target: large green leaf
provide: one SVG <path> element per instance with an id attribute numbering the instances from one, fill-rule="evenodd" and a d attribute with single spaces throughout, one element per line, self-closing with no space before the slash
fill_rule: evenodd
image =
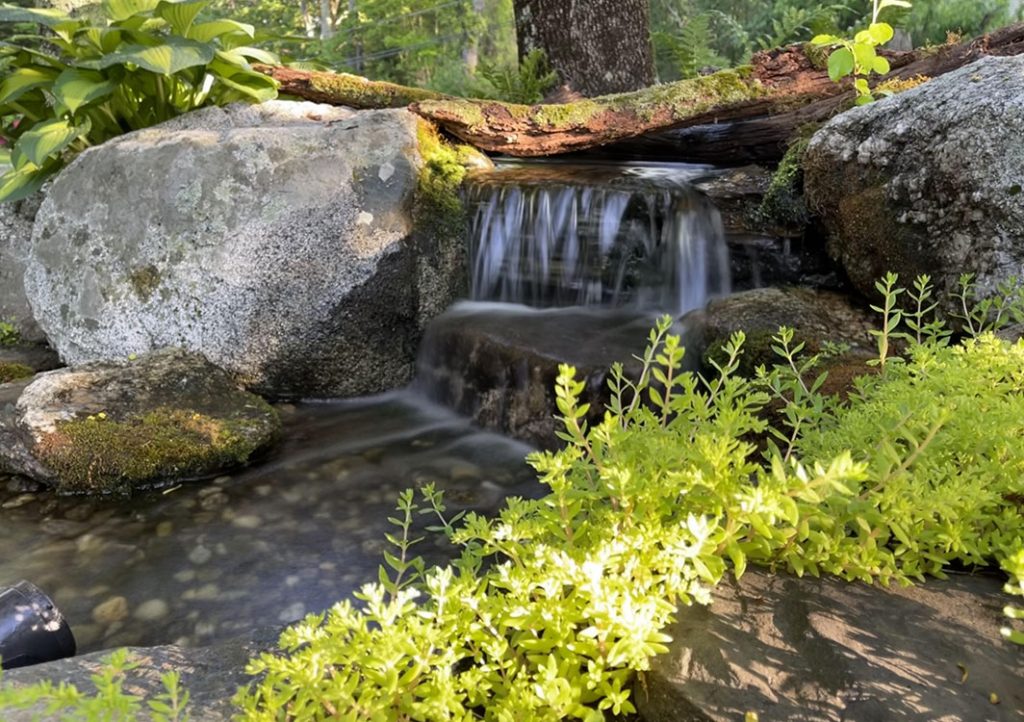
<path id="1" fill-rule="evenodd" d="M 844 47 L 833 51 L 828 60 L 828 71 L 830 79 L 834 82 L 847 75 L 852 73 L 855 65 L 854 54 L 850 49 Z"/>
<path id="2" fill-rule="evenodd" d="M 260 102 L 274 99 L 278 96 L 277 84 L 272 78 L 253 71 L 243 70 L 238 70 L 235 66 L 223 64 L 222 60 L 215 60 L 210 66 L 210 70 L 214 72 L 217 82 L 239 93 L 247 98 Z"/>
<path id="3" fill-rule="evenodd" d="M 104 9 L 111 22 L 121 22 L 129 19 L 135 16 L 149 13 L 156 9 L 161 0 L 103 0 Z"/>
<path id="4" fill-rule="evenodd" d="M 228 19 L 220 19 L 193 25 L 187 37 L 202 42 L 207 42 L 227 34 L 240 33 L 251 39 L 255 33 L 254 27 L 248 24 Z"/>
<path id="5" fill-rule="evenodd" d="M 15 101 L 25 93 L 35 88 L 48 85 L 58 77 L 58 71 L 54 69 L 31 67 L 19 68 L 7 76 L 0 85 L 0 105 Z"/>
<path id="6" fill-rule="evenodd" d="M 37 124 L 20 136 L 16 142 L 15 149 L 23 154 L 31 164 L 42 167 L 49 157 L 59 153 L 70 145 L 74 140 L 88 131 L 88 120 L 82 127 L 76 127 L 62 117 Z"/>
<path id="7" fill-rule="evenodd" d="M 200 12 L 209 4 L 209 0 L 186 0 L 175 2 L 167 0 L 161 0 L 156 10 L 157 15 L 167 21 L 176 34 L 185 37 L 191 37 L 189 31 Z"/>
<path id="8" fill-rule="evenodd" d="M 36 23 L 51 27 L 70 21 L 69 16 L 64 12 L 56 9 L 48 8 L 26 8 L 5 4 L 0 5 L 0 23 Z"/>
<path id="9" fill-rule="evenodd" d="M 277 56 L 272 53 L 253 47 L 244 46 L 229 50 L 217 51 L 218 57 L 234 65 L 244 68 L 248 67 L 250 59 L 266 64 L 275 65 L 279 62 Z"/>
<path id="10" fill-rule="evenodd" d="M 0 202 L 21 200 L 37 192 L 45 182 L 49 176 L 55 172 L 56 168 L 41 169 L 33 166 L 29 168 L 12 169 L 0 176 Z"/>
<path id="11" fill-rule="evenodd" d="M 214 57 L 215 49 L 207 44 L 175 37 L 168 37 L 163 44 L 150 47 L 139 45 L 126 45 L 119 51 L 106 55 L 95 64 L 96 68 L 101 69 L 116 65 L 134 64 L 139 67 L 161 75 L 172 75 L 184 69 L 208 64 Z"/>
<path id="12" fill-rule="evenodd" d="M 71 113 L 75 113 L 78 109 L 87 104 L 110 95 L 116 89 L 116 83 L 106 79 L 97 72 L 69 69 L 60 74 L 55 83 L 52 91 L 56 99 L 65 106 Z"/>

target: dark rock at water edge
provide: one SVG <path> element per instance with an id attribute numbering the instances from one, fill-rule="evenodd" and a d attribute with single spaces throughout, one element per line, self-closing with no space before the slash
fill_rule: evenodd
<path id="1" fill-rule="evenodd" d="M 907 288 L 918 274 L 930 274 L 947 311 L 956 310 L 955 295 L 961 273 L 975 273 L 980 291 L 989 296 L 1001 282 L 1024 271 L 1024 99 L 1024 57 L 987 57 L 900 94 L 839 114 L 813 136 L 804 158 L 805 190 L 810 208 L 820 215 L 829 232 L 829 253 L 839 261 L 857 290 L 870 297 L 877 295 L 873 284 L 888 271 L 897 272 Z"/>
<path id="2" fill-rule="evenodd" d="M 554 433 L 562 428 L 557 419 L 554 388 L 561 363 L 576 366 L 578 379 L 587 380 L 581 403 L 591 403 L 591 421 L 600 419 L 608 399 L 607 378 L 612 363 L 623 362 L 630 378 L 637 376 L 635 356 L 643 352 L 648 333 L 655 323 L 656 315 L 625 311 L 574 309 L 537 310 L 509 304 L 461 303 L 431 325 L 421 353 L 416 385 L 434 399 L 469 416 L 483 426 L 545 448 L 560 444 Z"/>
<path id="3" fill-rule="evenodd" d="M 994 577 L 955 575 L 947 580 L 931 580 L 915 587 L 886 589 L 832 579 L 799 578 L 749 569 L 739 583 L 724 580 L 713 593 L 712 607 L 680 608 L 679 621 L 666 630 L 674 639 L 669 653 L 657 658 L 634 692 L 641 715 L 648 722 L 734 722 L 754 711 L 763 720 L 887 722 L 891 720 L 968 722 L 1019 720 L 1024 710 L 1024 654 L 998 634 L 1002 608 L 1010 599 L 1000 591 L 1002 580 Z M 989 701 L 994 692 L 999 704 Z"/>
<path id="4" fill-rule="evenodd" d="M 48 372 L 14 384 L 0 385 L 0 469 L 47 483 L 63 493 L 125 493 L 135 488 L 206 476 L 244 463 L 275 439 L 281 424 L 275 411 L 259 397 L 239 389 L 227 374 L 196 354 L 170 349 L 124 363 L 94 363 L 75 368 Z"/>

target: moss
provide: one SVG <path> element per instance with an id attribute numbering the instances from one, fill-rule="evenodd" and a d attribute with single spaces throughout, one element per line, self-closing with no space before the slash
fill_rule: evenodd
<path id="1" fill-rule="evenodd" d="M 927 82 L 932 78 L 919 74 L 908 78 L 893 78 L 880 84 L 873 90 L 877 93 L 897 94 L 916 87 Z"/>
<path id="2" fill-rule="evenodd" d="M 161 278 L 159 271 L 156 267 L 151 264 L 146 266 L 135 269 L 128 277 L 129 282 L 139 299 L 144 302 L 149 300 L 154 292 L 160 284 Z"/>
<path id="3" fill-rule="evenodd" d="M 786 228 L 804 228 L 810 221 L 810 214 L 803 195 L 803 159 L 812 136 L 821 126 L 817 123 L 809 123 L 798 129 L 781 161 L 773 174 L 771 182 L 758 210 L 758 214 L 762 222 Z"/>
<path id="4" fill-rule="evenodd" d="M 0 384 L 3 384 L 33 376 L 36 372 L 30 367 L 20 363 L 4 362 L 0 362 Z"/>
<path id="5" fill-rule="evenodd" d="M 265 406 L 260 414 L 243 418 L 219 418 L 190 411 L 162 407 L 139 416 L 118 420 L 107 419 L 103 414 L 58 422 L 54 431 L 43 438 L 38 449 L 38 457 L 58 478 L 58 490 L 67 493 L 130 493 L 134 487 L 151 485 L 170 480 L 201 476 L 215 470 L 246 463 L 266 437 L 267 423 L 276 423 L 276 412 L 262 401 Z"/>
<path id="6" fill-rule="evenodd" d="M 360 108 L 377 108 L 386 107 L 401 108 L 415 102 L 442 99 L 448 96 L 430 90 L 408 87 L 385 82 L 370 81 L 363 77 L 344 73 L 314 73 L 308 80 L 310 89 L 327 99 L 335 101 L 341 100 L 347 105 Z"/>

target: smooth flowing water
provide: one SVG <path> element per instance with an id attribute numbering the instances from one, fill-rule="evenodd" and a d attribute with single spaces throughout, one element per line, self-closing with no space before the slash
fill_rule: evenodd
<path id="1" fill-rule="evenodd" d="M 0 586 L 26 578 L 51 594 L 68 619 L 84 652 L 118 645 L 201 644 L 231 638 L 256 627 L 280 625 L 324 609 L 374 578 L 398 492 L 433 481 L 446 491 L 451 508 L 494 512 L 508 494 L 531 496 L 542 491 L 524 460 L 530 446 L 473 426 L 469 420 L 427 400 L 429 395 L 465 409 L 480 407 L 465 395 L 493 393 L 489 388 L 438 380 L 439 367 L 480 379 L 503 376 L 512 385 L 551 383 L 533 373 L 529 359 L 547 355 L 603 365 L 639 351 L 652 318 L 659 312 L 682 313 L 729 289 L 729 262 L 717 209 L 687 185 L 707 167 L 657 165 L 612 167 L 516 164 L 475 176 L 467 191 L 473 210 L 471 251 L 472 303 L 437 321 L 446 348 L 426 343 L 420 369 L 432 369 L 409 390 L 367 399 L 283 407 L 286 439 L 274 453 L 251 468 L 207 482 L 138 495 L 130 500 L 59 498 L 18 481 L 0 479 Z M 483 358 L 458 349 L 480 348 L 464 341 L 468 329 L 488 335 L 493 327 L 504 330 L 503 342 L 519 357 L 489 356 L 502 369 L 472 369 Z M 452 551 L 434 537 L 420 550 L 431 559 L 443 559 Z M 464 363 L 451 363 L 453 352 L 465 356 Z"/>
<path id="2" fill-rule="evenodd" d="M 709 297 L 728 293 L 730 285 L 728 251 L 721 217 L 715 206 L 688 183 L 708 171 L 707 167 L 684 165 L 603 166 L 572 164 L 509 164 L 471 177 L 467 193 L 472 215 L 470 258 L 472 300 L 525 304 L 534 307 L 590 306 L 651 308 L 678 314 L 703 306 Z"/>

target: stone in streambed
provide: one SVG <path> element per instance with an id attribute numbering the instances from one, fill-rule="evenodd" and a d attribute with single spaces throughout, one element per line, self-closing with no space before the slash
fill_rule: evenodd
<path id="1" fill-rule="evenodd" d="M 65 493 L 120 493 L 181 479 L 208 476 L 245 462 L 275 439 L 280 423 L 272 408 L 261 399 L 237 388 L 228 375 L 199 356 L 174 349 L 154 353 L 130 362 L 93 364 L 41 374 L 31 381 L 0 386 L 0 468 L 42 481 Z"/>

